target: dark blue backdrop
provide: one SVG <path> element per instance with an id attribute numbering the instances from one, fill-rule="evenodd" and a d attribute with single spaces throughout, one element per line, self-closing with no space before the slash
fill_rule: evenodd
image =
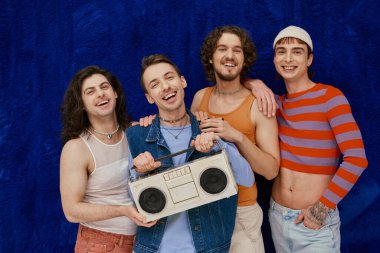
<path id="1" fill-rule="evenodd" d="M 127 94 L 128 108 L 133 119 L 155 112 L 155 108 L 148 104 L 139 87 L 139 64 L 143 56 L 158 52 L 167 54 L 177 63 L 188 81 L 186 100 L 188 107 L 195 92 L 207 84 L 199 59 L 199 49 L 204 38 L 215 26 L 233 24 L 241 26 L 249 31 L 259 50 L 259 62 L 252 68 L 251 76 L 261 78 L 276 92 L 283 92 L 283 84 L 275 80 L 275 72 L 272 62 L 272 41 L 278 31 L 289 24 L 301 25 L 310 33 L 314 43 L 315 53 L 313 68 L 317 74 L 313 80 L 335 85 L 344 92 L 352 105 L 354 114 L 361 128 L 370 165 L 345 200 L 340 205 L 342 224 L 342 252 L 378 252 L 376 246 L 380 240 L 379 225 L 379 185 L 380 173 L 376 168 L 380 161 L 377 151 L 380 135 L 378 128 L 380 103 L 376 100 L 379 90 L 379 25 L 380 4 L 377 0 L 263 1 L 222 1 L 218 0 L 156 1 L 145 0 L 113 1 L 21 1 L 1 0 L 0 5 L 0 134 L 0 252 L 73 252 L 77 225 L 68 223 L 65 219 L 61 207 L 59 189 L 59 155 L 62 147 L 59 136 L 61 127 L 59 109 L 67 84 L 76 71 L 90 64 L 96 64 L 108 69 L 119 77 Z M 267 252 L 274 252 L 266 223 L 263 228 Z"/>

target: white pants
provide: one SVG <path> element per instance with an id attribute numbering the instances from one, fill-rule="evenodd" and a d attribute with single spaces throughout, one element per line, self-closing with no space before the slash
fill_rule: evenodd
<path id="1" fill-rule="evenodd" d="M 229 253 L 263 253 L 265 252 L 261 230 L 261 227 L 263 219 L 263 213 L 261 207 L 257 204 L 250 206 L 237 207 L 237 212 L 234 231 L 233 232 Z"/>

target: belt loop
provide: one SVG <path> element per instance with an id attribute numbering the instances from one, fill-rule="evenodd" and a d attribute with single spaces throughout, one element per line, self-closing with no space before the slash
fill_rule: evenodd
<path id="1" fill-rule="evenodd" d="M 120 239 L 118 244 L 120 248 L 122 247 L 124 239 L 124 235 L 122 235 L 121 234 Z"/>
<path id="2" fill-rule="evenodd" d="M 80 223 L 79 226 L 79 233 L 81 237 L 83 237 L 83 233 L 82 235 L 83 229 L 84 228 Z"/>

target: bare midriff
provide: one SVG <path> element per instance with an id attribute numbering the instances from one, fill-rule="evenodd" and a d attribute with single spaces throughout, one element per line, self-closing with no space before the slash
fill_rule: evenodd
<path id="1" fill-rule="evenodd" d="M 301 210 L 309 207 L 315 204 L 320 198 L 324 192 L 327 188 L 333 176 L 334 175 L 314 174 L 306 173 L 295 171 L 285 168 L 280 168 L 279 176 L 275 179 L 272 190 L 272 197 L 277 203 L 281 205 L 292 209 Z"/>

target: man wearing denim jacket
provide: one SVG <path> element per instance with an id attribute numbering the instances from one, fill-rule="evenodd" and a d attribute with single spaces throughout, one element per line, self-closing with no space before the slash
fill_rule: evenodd
<path id="1" fill-rule="evenodd" d="M 149 103 L 158 105 L 158 116 L 149 127 L 136 126 L 128 129 L 127 135 L 130 149 L 130 167 L 135 166 L 138 173 L 145 173 L 155 169 L 164 170 L 204 156 L 217 146 L 224 147 L 231 162 L 233 172 L 237 183 L 250 187 L 254 181 L 254 176 L 247 161 L 241 156 L 233 144 L 222 141 L 213 133 L 201 133 L 198 122 L 190 111 L 186 110 L 184 99 L 184 89 L 186 85 L 186 81 L 179 71 L 175 64 L 163 55 L 153 55 L 142 59 L 141 84 Z M 235 221 L 237 202 L 237 195 L 160 219 L 150 230 L 139 226 L 136 236 L 134 251 L 138 253 L 147 252 L 228 252 Z M 188 148 L 190 146 L 194 146 L 195 150 L 156 163 L 153 159 Z"/>

